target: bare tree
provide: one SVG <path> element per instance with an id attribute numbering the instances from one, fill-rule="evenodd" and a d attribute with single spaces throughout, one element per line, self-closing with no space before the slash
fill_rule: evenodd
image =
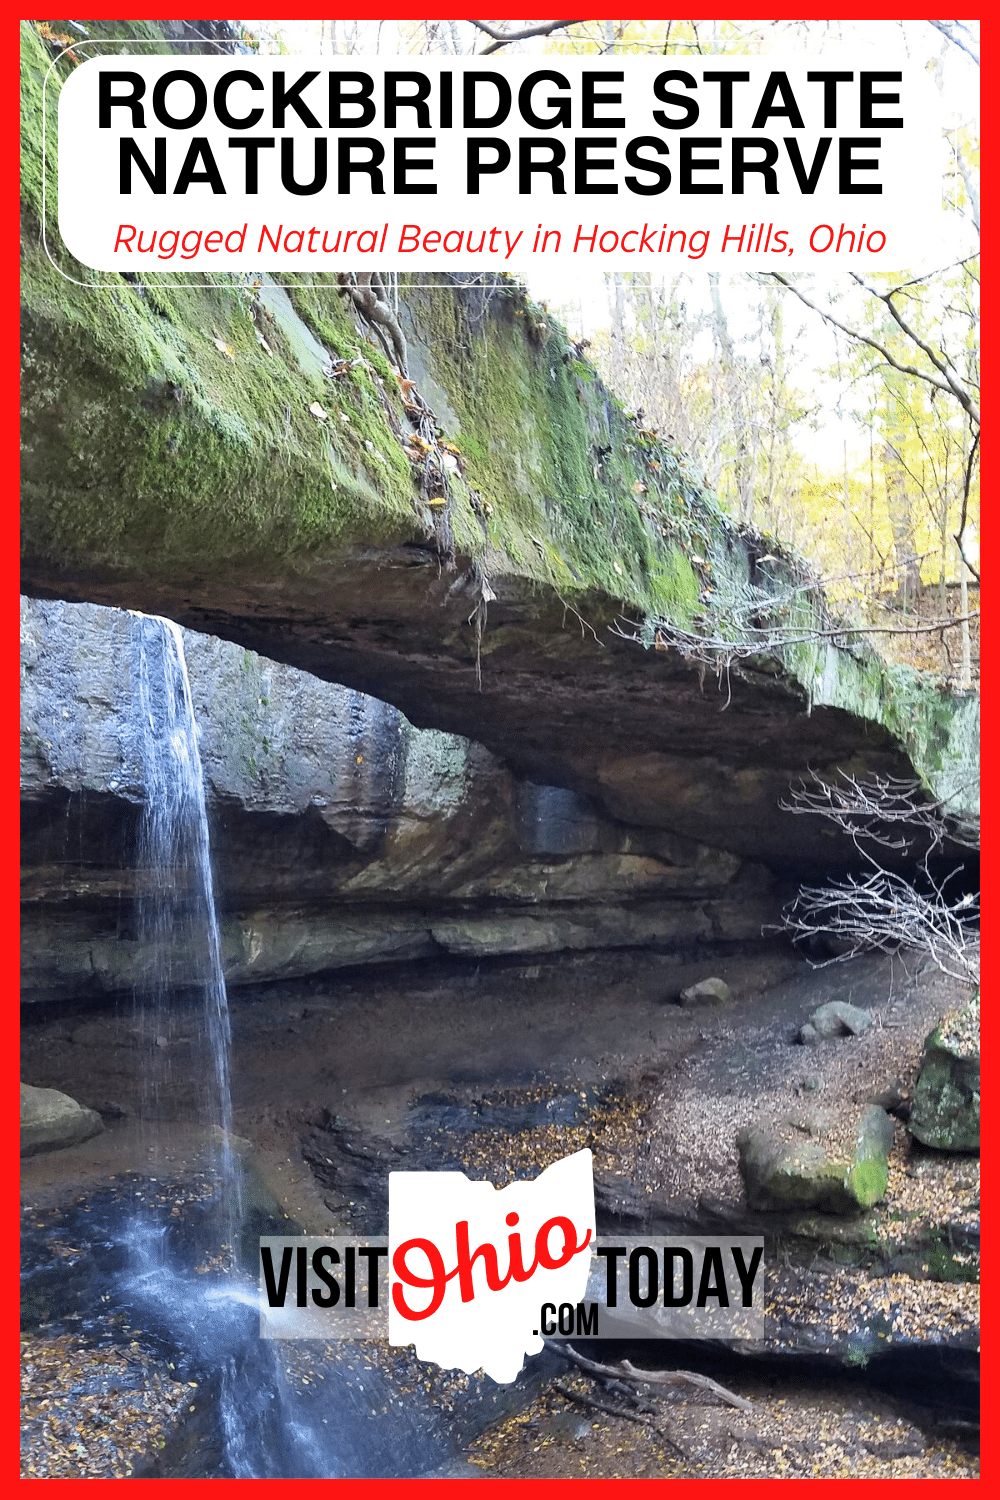
<path id="1" fill-rule="evenodd" d="M 944 350 L 921 336 L 911 322 L 903 316 L 893 299 L 908 288 L 897 287 L 883 293 L 868 285 L 854 272 L 849 273 L 857 284 L 871 297 L 883 303 L 913 349 L 925 356 L 921 364 L 915 364 L 891 351 L 885 342 L 863 330 L 849 326 L 804 293 L 795 281 L 777 272 L 770 272 L 771 276 L 829 324 L 848 336 L 851 340 L 873 349 L 892 370 L 922 381 L 934 388 L 953 396 L 967 413 L 977 433 L 980 420 L 978 392 L 971 388 Z"/>
<path id="2" fill-rule="evenodd" d="M 783 809 L 797 815 L 819 815 L 831 821 L 852 839 L 866 868 L 824 886 L 804 886 L 782 914 L 782 927 L 799 939 L 823 939 L 836 950 L 824 962 L 841 961 L 866 951 L 908 948 L 924 952 L 940 970 L 963 983 L 978 984 L 980 968 L 979 893 L 959 890 L 961 866 L 940 879 L 932 871 L 931 858 L 948 840 L 978 848 L 978 827 L 966 819 L 948 820 L 947 804 L 926 799 L 918 782 L 878 776 L 864 779 L 842 773 L 835 783 L 817 776 L 793 788 Z M 924 845 L 913 879 L 885 867 L 877 850 L 910 853 L 919 841 Z"/>
<path id="3" fill-rule="evenodd" d="M 907 636 L 936 633 L 942 635 L 979 617 L 979 611 L 915 625 L 883 626 L 838 621 L 830 615 L 824 590 L 843 578 L 822 579 L 799 561 L 795 577 L 768 576 L 767 565 L 782 563 L 777 553 L 755 557 L 754 569 L 764 584 L 747 583 L 721 591 L 711 586 L 708 560 L 694 555 L 691 560 L 701 571 L 706 583 L 701 596 L 703 609 L 690 626 L 682 626 L 663 616 L 651 616 L 640 622 L 623 620 L 614 627 L 615 635 L 660 651 L 675 650 L 686 661 L 727 681 L 735 665 L 782 657 L 789 649 L 805 644 L 828 642 L 846 649 L 872 635 Z M 852 583 L 864 578 L 861 574 L 850 574 Z"/>

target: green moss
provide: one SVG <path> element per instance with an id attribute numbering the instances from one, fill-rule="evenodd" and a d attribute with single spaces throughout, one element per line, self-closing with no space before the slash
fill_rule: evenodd
<path id="1" fill-rule="evenodd" d="M 32 27 L 22 26 L 22 140 L 25 164 L 22 260 L 24 395 L 22 426 L 25 448 L 23 515 L 25 543 L 31 556 L 126 567 L 139 556 L 196 567 L 232 559 L 274 562 L 352 541 L 389 543 L 423 537 L 426 529 L 415 508 L 409 464 L 367 370 L 335 385 L 300 366 L 278 327 L 240 280 L 220 275 L 131 278 L 102 273 L 99 285 L 76 286 L 95 279 L 69 257 L 52 231 L 56 165 L 51 141 L 46 140 L 48 253 L 41 232 L 41 90 L 47 76 L 48 110 L 55 110 L 64 62 L 50 74 L 45 46 Z M 331 326 L 336 324 L 340 301 L 326 292 Z M 332 414 L 325 424 L 309 413 L 315 401 Z"/>
<path id="2" fill-rule="evenodd" d="M 888 1184 L 888 1168 L 886 1162 L 880 1159 L 870 1159 L 856 1163 L 849 1172 L 846 1186 L 861 1207 L 870 1207 L 884 1197 Z"/>
<path id="3" fill-rule="evenodd" d="M 500 282 L 464 293 L 413 286 L 406 292 L 410 313 L 424 345 L 451 350 L 438 375 L 460 423 L 455 439 L 467 466 L 469 479 L 490 506 L 488 543 L 518 570 L 552 585 L 562 596 L 580 597 L 598 590 L 639 610 L 658 610 L 684 622 L 696 608 L 700 584 L 681 546 L 690 527 L 684 506 L 698 512 L 704 500 L 681 476 L 676 460 L 643 444 L 618 403 L 597 385 L 595 372 L 578 359 L 564 332 L 516 288 Z"/>
<path id="4" fill-rule="evenodd" d="M 52 115 L 73 58 L 56 62 L 32 24 L 22 26 L 23 544 L 28 558 L 57 568 L 202 574 L 251 569 L 256 577 L 309 566 L 353 545 L 384 547 L 432 540 L 431 515 L 416 494 L 398 385 L 382 350 L 361 337 L 333 274 L 288 279 L 292 312 L 248 288 L 242 278 L 163 272 L 97 276 L 78 265 L 59 243 L 55 220 L 57 167 L 54 132 L 42 141 L 42 88 Z M 443 392 L 442 417 L 463 457 L 469 488 L 456 478 L 447 512 L 437 523 L 441 549 L 479 562 L 487 576 L 506 575 L 538 585 L 539 609 L 566 600 L 596 626 L 622 614 L 657 619 L 734 639 L 750 592 L 754 539 L 727 520 L 678 449 L 642 434 L 569 339 L 514 279 L 503 276 L 433 289 L 402 278 L 411 342 L 427 350 L 430 383 Z M 802 569 L 768 541 L 776 587 L 799 589 L 779 623 L 806 638 L 755 662 L 807 705 L 842 709 L 864 723 L 867 738 L 905 750 L 928 787 L 958 812 L 969 810 L 979 734 L 975 705 L 938 692 L 919 674 L 887 665 L 865 646 L 842 649 L 815 635 L 831 623 L 818 589 L 804 589 Z M 99 51 L 143 41 L 170 53 L 154 22 L 86 21 Z M 326 378 L 315 339 L 335 361 L 364 360 L 334 378 Z M 315 402 L 331 415 L 324 423 L 309 413 Z M 74 35 L 69 22 L 52 22 L 52 30 Z"/>

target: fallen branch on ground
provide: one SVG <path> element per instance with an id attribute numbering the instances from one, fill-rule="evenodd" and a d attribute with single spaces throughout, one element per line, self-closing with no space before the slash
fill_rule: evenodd
<path id="1" fill-rule="evenodd" d="M 617 1418 L 623 1418 L 647 1427 L 651 1429 L 684 1459 L 688 1460 L 688 1455 L 668 1433 L 647 1414 L 639 1410 L 629 1410 L 601 1402 L 556 1381 L 553 1385 L 553 1389 L 564 1398 L 588 1409 Z"/>
<path id="2" fill-rule="evenodd" d="M 757 1415 L 753 1405 L 710 1378 L 692 1372 L 676 1370 L 664 1371 L 639 1370 L 627 1360 L 616 1366 L 602 1364 L 588 1359 L 573 1348 L 571 1344 L 545 1339 L 546 1346 L 582 1370 L 605 1383 L 613 1381 L 659 1385 L 678 1384 L 689 1384 L 710 1392 L 726 1403 L 750 1414 Z"/>

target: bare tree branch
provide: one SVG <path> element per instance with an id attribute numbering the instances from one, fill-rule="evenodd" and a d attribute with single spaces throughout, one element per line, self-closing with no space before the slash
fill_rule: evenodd
<path id="1" fill-rule="evenodd" d="M 953 148 L 955 157 L 972 210 L 972 221 L 978 237 L 980 233 L 980 200 L 979 193 L 960 146 L 959 131 L 954 131 L 953 136 Z"/>
<path id="2" fill-rule="evenodd" d="M 912 636 L 946 632 L 979 617 L 980 611 L 918 625 L 888 626 L 842 624 L 825 628 L 809 626 L 804 628 L 782 623 L 782 615 L 787 616 L 796 600 L 796 591 L 776 597 L 753 590 L 754 596 L 739 605 L 731 601 L 726 605 L 730 634 L 703 632 L 685 629 L 664 618 L 648 620 L 643 626 L 627 620 L 613 626 L 613 633 L 624 639 L 663 651 L 674 648 L 686 659 L 721 671 L 735 662 L 774 653 L 792 646 L 825 640 L 838 641 L 875 634 Z"/>
<path id="3" fill-rule="evenodd" d="M 469 23 L 493 39 L 492 44 L 484 48 L 480 55 L 489 55 L 513 42 L 539 36 L 549 36 L 558 30 L 583 23 L 584 18 L 573 20 L 557 20 L 542 22 L 519 31 L 507 32 L 495 29 L 488 22 L 470 19 Z"/>
<path id="4" fill-rule="evenodd" d="M 824 935 L 833 939 L 841 950 L 826 962 L 839 962 L 872 950 L 892 950 L 901 946 L 924 951 L 941 971 L 963 983 L 978 984 L 980 968 L 979 923 L 979 896 L 971 893 L 952 901 L 943 884 L 930 883 L 926 894 L 897 874 L 873 867 L 865 876 L 851 876 L 823 887 L 804 887 L 782 914 L 782 927 L 800 938 Z"/>
<path id="5" fill-rule="evenodd" d="M 975 63 L 978 68 L 980 64 L 979 52 L 975 51 L 957 34 L 959 30 L 967 30 L 957 21 L 935 20 L 928 18 L 929 24 L 948 39 L 951 43 L 967 54 Z"/>
<path id="6" fill-rule="evenodd" d="M 684 1370 L 649 1370 L 636 1368 L 626 1359 L 619 1365 L 608 1365 L 587 1359 L 568 1343 L 545 1338 L 545 1346 L 606 1385 L 612 1386 L 622 1381 L 632 1384 L 663 1385 L 690 1385 L 709 1391 L 727 1404 L 751 1414 L 756 1414 L 752 1404 L 708 1377 Z"/>
<path id="7" fill-rule="evenodd" d="M 935 350 L 921 338 L 902 316 L 892 299 L 901 288 L 893 288 L 885 294 L 866 284 L 858 274 L 852 271 L 851 277 L 867 294 L 876 298 L 886 306 L 894 320 L 910 341 L 919 348 L 947 383 L 947 387 L 978 426 L 979 420 L 978 406 L 954 373 L 948 361 L 937 354 Z"/>
<path id="8" fill-rule="evenodd" d="M 837 823 L 852 839 L 860 850 L 862 842 L 901 852 L 912 848 L 918 831 L 929 836 L 928 853 L 940 847 L 948 836 L 972 848 L 979 848 L 979 831 L 960 818 L 951 826 L 947 801 L 929 799 L 919 781 L 875 774 L 863 778 L 841 771 L 835 783 L 813 772 L 809 783 L 800 782 L 792 786 L 789 799 L 778 802 L 781 809 L 798 815 L 819 814 Z"/>
<path id="9" fill-rule="evenodd" d="M 900 373 L 912 376 L 955 397 L 978 426 L 980 418 L 978 405 L 960 383 L 949 374 L 940 380 L 927 371 L 905 363 L 898 359 L 879 341 L 842 323 L 828 310 L 821 307 L 805 295 L 794 282 L 777 272 L 769 272 L 771 276 L 795 295 L 809 308 L 853 340 L 864 344 L 878 352 L 889 366 Z M 864 289 L 887 303 L 895 319 L 921 349 L 926 352 L 926 346 L 912 334 L 893 307 L 887 296 L 880 296 L 855 278 Z M 939 362 L 936 358 L 932 363 L 939 369 Z"/>
<path id="10" fill-rule="evenodd" d="M 822 937 L 835 943 L 837 952 L 817 965 L 842 961 L 867 951 L 909 947 L 926 953 L 941 971 L 964 983 L 978 984 L 980 967 L 979 894 L 967 892 L 955 898 L 947 887 L 958 872 L 954 870 L 941 881 L 932 875 L 928 859 L 948 838 L 978 848 L 978 829 L 970 820 L 947 821 L 946 803 L 925 801 L 918 782 L 878 776 L 861 779 L 842 772 L 836 784 L 814 775 L 811 787 L 801 783 L 791 789 L 790 801 L 779 804 L 786 812 L 824 816 L 849 835 L 869 869 L 823 886 L 804 886 L 782 913 L 781 927 L 798 939 Z M 870 844 L 898 852 L 910 849 L 919 834 L 930 840 L 918 864 L 917 884 L 901 874 L 886 870 L 864 846 Z"/>

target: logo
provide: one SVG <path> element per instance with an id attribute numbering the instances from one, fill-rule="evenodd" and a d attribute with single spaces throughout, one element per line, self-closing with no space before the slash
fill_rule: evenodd
<path id="1" fill-rule="evenodd" d="M 762 1331 L 753 1292 L 763 1253 L 762 1240 L 751 1238 L 622 1239 L 613 1245 L 596 1243 L 591 1152 L 586 1149 L 553 1164 L 532 1181 L 518 1181 L 501 1190 L 457 1172 L 398 1172 L 389 1175 L 389 1243 L 359 1245 L 347 1239 L 267 1237 L 260 1241 L 260 1333 L 264 1338 L 385 1338 L 394 1346 L 414 1345 L 419 1359 L 470 1373 L 482 1369 L 500 1384 L 515 1380 L 527 1357 L 540 1353 L 545 1339 L 754 1338 Z"/>
<path id="2" fill-rule="evenodd" d="M 595 1228 L 591 1151 L 583 1150 L 552 1165 L 533 1181 L 517 1182 L 498 1192 L 489 1182 L 471 1182 L 461 1173 L 391 1173 L 389 1179 L 390 1276 L 389 1343 L 396 1345 L 414 1344 L 419 1358 L 470 1373 L 481 1368 L 500 1383 L 515 1379 L 525 1357 L 541 1351 L 540 1308 L 579 1303 L 586 1293 Z"/>

